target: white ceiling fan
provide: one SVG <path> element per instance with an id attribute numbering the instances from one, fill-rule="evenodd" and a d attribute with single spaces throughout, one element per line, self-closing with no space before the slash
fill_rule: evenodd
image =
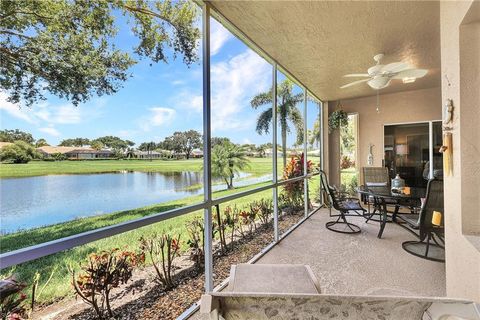
<path id="1" fill-rule="evenodd" d="M 369 68 L 365 74 L 348 74 L 343 77 L 367 77 L 366 79 L 358 80 L 341 86 L 342 89 L 362 83 L 366 82 L 370 87 L 376 90 L 382 89 L 388 86 L 392 79 L 403 79 L 404 83 L 413 82 L 415 79 L 423 77 L 427 74 L 428 70 L 424 69 L 417 69 L 404 62 L 396 62 L 385 65 L 380 64 L 381 59 L 384 57 L 384 54 L 377 54 L 372 58 L 376 61 L 376 65 Z"/>

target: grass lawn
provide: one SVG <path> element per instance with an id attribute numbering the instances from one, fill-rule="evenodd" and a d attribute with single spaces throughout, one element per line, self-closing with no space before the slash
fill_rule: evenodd
<path id="1" fill-rule="evenodd" d="M 0 164 L 0 178 L 6 178 L 36 176 L 58 174 L 74 174 L 103 173 L 123 171 L 152 172 L 168 172 L 191 171 L 202 171 L 203 159 L 177 160 L 136 160 L 101 160 L 67 161 L 32 161 L 26 164 Z M 271 173 L 272 167 L 272 158 L 249 158 L 251 166 L 244 171 L 256 175 L 261 175 Z"/>

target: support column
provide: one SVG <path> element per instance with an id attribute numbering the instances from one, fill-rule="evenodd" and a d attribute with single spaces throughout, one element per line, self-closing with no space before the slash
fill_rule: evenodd
<path id="1" fill-rule="evenodd" d="M 211 178 L 211 99 L 210 64 L 210 5 L 204 1 L 202 10 L 203 38 L 203 51 L 202 55 L 203 59 L 203 166 L 204 200 L 206 206 L 204 210 L 204 235 L 205 277 L 205 292 L 213 292 L 213 264 L 212 241 L 212 214 L 211 199 L 212 201 Z"/>
<path id="2" fill-rule="evenodd" d="M 304 112 L 303 123 L 304 127 L 303 150 L 304 157 L 303 158 L 303 164 L 304 170 L 303 170 L 305 178 L 304 179 L 304 214 L 305 218 L 308 217 L 309 205 L 308 182 L 308 178 L 306 178 L 307 174 L 308 174 L 307 169 L 307 150 L 308 152 L 307 143 L 308 138 L 307 129 L 307 123 L 308 93 L 306 89 L 304 87 Z"/>
<path id="3" fill-rule="evenodd" d="M 277 118 L 277 64 L 273 62 L 272 87 L 272 126 L 272 157 L 273 161 L 272 166 L 273 170 L 273 175 L 272 180 L 275 185 L 273 189 L 273 205 L 274 213 L 273 211 L 274 225 L 274 241 L 277 242 L 279 241 L 278 214 L 278 188 L 276 184 L 278 183 L 278 169 L 277 162 L 278 164 L 277 143 L 277 127 L 278 123 Z"/>

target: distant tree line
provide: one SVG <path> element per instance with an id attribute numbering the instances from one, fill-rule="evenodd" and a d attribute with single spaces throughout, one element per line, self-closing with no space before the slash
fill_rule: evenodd
<path id="1" fill-rule="evenodd" d="M 188 130 L 186 131 L 178 131 L 158 142 L 152 141 L 140 143 L 137 148 L 134 148 L 135 142 L 129 140 L 125 140 L 115 136 L 105 136 L 94 139 L 80 137 L 64 139 L 59 144 L 59 146 L 72 147 L 84 147 L 88 146 L 93 149 L 98 150 L 108 149 L 113 152 L 113 158 L 136 158 L 138 155 L 136 150 L 147 152 L 147 157 L 156 151 L 162 153 L 162 158 L 183 157 L 187 159 L 191 159 L 194 149 L 203 149 L 203 138 L 201 133 L 195 130 Z M 42 155 L 35 150 L 37 148 L 50 145 L 43 137 L 35 140 L 32 134 L 17 129 L 11 130 L 0 130 L 0 142 L 10 142 L 12 145 L 3 146 L 0 150 L 0 161 L 16 163 L 25 163 L 33 159 L 42 159 Z M 216 146 L 225 146 L 223 152 L 229 152 L 234 150 L 234 146 L 240 147 L 245 156 L 252 156 L 265 157 L 267 150 L 272 150 L 272 143 L 267 143 L 258 145 L 252 144 L 234 144 L 228 137 L 211 137 L 212 153 Z M 64 160 L 68 157 L 60 153 L 49 156 L 49 159 L 60 160 Z M 217 154 L 221 152 L 216 150 Z"/>

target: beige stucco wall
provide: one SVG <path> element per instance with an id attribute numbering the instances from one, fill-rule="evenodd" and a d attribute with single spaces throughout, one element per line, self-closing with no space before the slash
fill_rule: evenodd
<path id="1" fill-rule="evenodd" d="M 478 42 L 472 42 L 472 38 L 462 40 L 462 49 L 460 45 L 460 26 L 469 9 L 480 10 L 479 0 L 473 9 L 471 1 L 455 2 L 442 1 L 440 8 L 442 84 L 442 100 L 452 99 L 455 107 L 453 126 L 453 175 L 445 177 L 445 194 L 446 262 L 447 296 L 466 298 L 480 302 L 480 238 L 468 230 L 464 230 L 463 225 L 468 225 L 477 221 L 480 210 L 478 205 L 480 176 L 478 154 L 480 148 L 479 131 L 478 126 L 479 122 L 480 104 L 478 93 L 480 86 L 479 79 L 478 60 L 475 60 L 475 55 L 463 54 L 466 49 L 476 48 L 477 52 L 476 59 L 479 59 L 478 52 Z"/>
<path id="2" fill-rule="evenodd" d="M 359 146 L 358 163 L 357 167 L 361 172 L 361 167 L 367 166 L 368 147 L 371 142 L 374 146 L 373 148 L 374 162 L 373 166 L 382 166 L 383 152 L 383 125 L 397 123 L 437 120 L 442 119 L 441 92 L 440 88 L 426 89 L 402 92 L 383 95 L 380 96 L 380 113 L 376 112 L 376 96 L 347 100 L 342 100 L 341 104 L 344 110 L 349 113 L 358 113 L 359 117 Z M 338 129 L 328 135 L 329 139 L 329 167 L 330 183 L 339 185 L 339 156 L 340 150 Z M 329 102 L 329 114 L 337 109 L 337 102 Z"/>

